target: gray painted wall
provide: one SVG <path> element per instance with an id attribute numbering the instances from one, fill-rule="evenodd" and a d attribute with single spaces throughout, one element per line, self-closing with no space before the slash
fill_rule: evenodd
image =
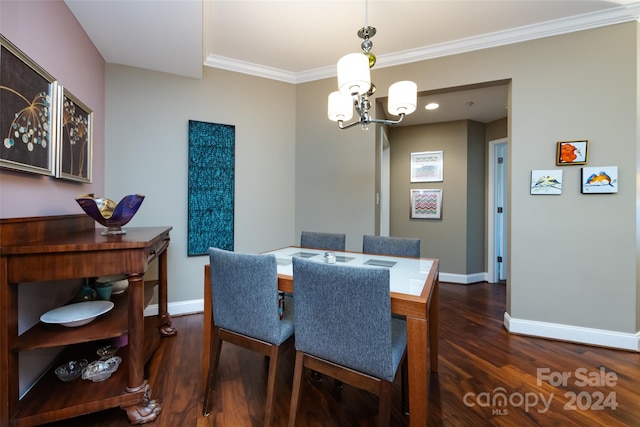
<path id="1" fill-rule="evenodd" d="M 487 245 L 485 239 L 486 209 L 486 156 L 487 148 L 485 142 L 486 128 L 484 124 L 472 121 L 467 121 L 467 193 L 467 215 L 466 230 L 467 234 L 466 257 L 466 273 L 469 274 L 486 272 L 485 255 Z"/>
<path id="2" fill-rule="evenodd" d="M 117 65 L 109 64 L 107 70 L 106 195 L 143 194 L 147 197 L 130 225 L 136 226 L 172 225 L 168 265 L 170 302 L 197 300 L 203 297 L 203 266 L 209 261 L 207 256 L 187 257 L 187 211 L 188 121 L 192 120 L 235 125 L 235 251 L 258 252 L 293 244 L 295 159 L 295 85 L 205 67 L 203 80 L 193 79 Z"/>
<path id="3" fill-rule="evenodd" d="M 346 246 L 348 250 L 362 251 L 362 234 L 373 234 L 375 213 L 375 126 L 370 126 L 369 131 L 363 131 L 359 126 L 348 130 L 340 130 L 335 123 L 327 120 L 327 97 L 336 85 L 335 78 L 296 85 L 296 192 L 295 196 L 296 216 L 296 233 L 298 240 L 301 230 L 308 230 L 346 233 Z"/>
<path id="4" fill-rule="evenodd" d="M 490 141 L 499 139 L 507 137 L 507 122 L 508 122 L 507 118 L 503 118 L 493 122 L 487 123 L 485 127 L 485 134 L 486 132 L 485 142 L 487 143 Z"/>
<path id="5" fill-rule="evenodd" d="M 463 275 L 484 272 L 485 200 L 485 137 L 483 124 L 469 121 L 457 121 L 435 124 L 390 128 L 391 172 L 391 193 L 390 234 L 397 237 L 417 237 L 421 239 L 421 256 L 439 259 L 441 272 Z M 425 151 L 443 151 L 443 182 L 410 183 L 410 163 L 411 153 Z M 443 189 L 442 219 L 414 219 L 410 217 L 410 193 L 411 189 Z"/>

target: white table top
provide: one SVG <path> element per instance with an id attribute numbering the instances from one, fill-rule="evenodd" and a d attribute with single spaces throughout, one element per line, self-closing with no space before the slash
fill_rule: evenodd
<path id="1" fill-rule="evenodd" d="M 336 258 L 336 265 L 344 265 L 366 267 L 384 267 L 390 269 L 390 290 L 394 292 L 418 296 L 422 292 L 425 282 L 433 264 L 433 260 L 425 259 L 397 257 L 382 255 L 375 255 L 352 252 L 342 252 L 334 251 Z M 324 263 L 325 250 L 320 250 L 296 247 L 288 247 L 270 251 L 264 253 L 276 255 L 278 267 L 278 274 L 293 276 L 292 257 L 304 258 Z"/>

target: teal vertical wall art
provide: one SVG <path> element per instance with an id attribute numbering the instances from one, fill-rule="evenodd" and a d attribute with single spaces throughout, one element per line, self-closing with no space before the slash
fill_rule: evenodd
<path id="1" fill-rule="evenodd" d="M 209 247 L 213 247 L 232 251 L 234 247 L 234 177 L 235 155 L 235 127 L 231 125 L 218 124 L 189 120 L 188 205 L 188 256 L 206 255 Z"/>

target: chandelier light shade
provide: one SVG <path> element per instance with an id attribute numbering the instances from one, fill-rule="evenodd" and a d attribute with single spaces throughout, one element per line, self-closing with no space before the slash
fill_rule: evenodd
<path id="1" fill-rule="evenodd" d="M 367 93 L 371 87 L 371 83 L 369 61 L 367 57 L 360 53 L 352 53 L 344 56 L 337 62 L 338 86 L 340 93 L 347 96 L 351 96 L 355 94 L 360 95 Z"/>
<path id="2" fill-rule="evenodd" d="M 411 114 L 416 110 L 417 98 L 417 84 L 411 81 L 400 81 L 393 84 L 389 87 L 388 106 L 388 111 L 392 114 L 398 116 L 401 114 Z"/>
<path id="3" fill-rule="evenodd" d="M 340 120 L 346 121 L 351 120 L 353 113 L 353 103 L 351 95 L 344 95 L 338 91 L 335 91 L 330 94 L 328 98 L 328 115 L 329 119 L 336 122 Z"/>
<path id="4" fill-rule="evenodd" d="M 376 57 L 371 50 L 373 44 L 370 39 L 376 34 L 376 28 L 369 26 L 365 26 L 358 31 L 358 36 L 364 40 L 361 45 L 362 52 L 345 55 L 337 62 L 338 91 L 331 93 L 328 98 L 328 116 L 330 120 L 337 122 L 340 129 L 346 129 L 358 124 L 362 124 L 362 129 L 367 130 L 369 123 L 378 123 L 388 125 L 398 124 L 403 120 L 404 116 L 412 113 L 416 110 L 417 100 L 417 84 L 410 81 L 403 81 L 397 82 L 390 86 L 388 96 L 388 112 L 395 116 L 399 116 L 397 120 L 377 119 L 370 116 L 371 102 L 368 98 L 375 93 L 375 85 L 371 82 L 370 69 L 375 65 Z M 345 122 L 351 120 L 354 108 L 358 115 L 357 120 L 347 125 Z"/>

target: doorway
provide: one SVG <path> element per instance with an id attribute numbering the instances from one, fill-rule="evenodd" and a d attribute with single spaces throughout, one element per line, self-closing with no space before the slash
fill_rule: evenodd
<path id="1" fill-rule="evenodd" d="M 506 138 L 489 141 L 488 203 L 488 211 L 487 215 L 488 223 L 487 255 L 488 271 L 488 282 L 497 283 L 506 281 L 508 264 L 507 249 L 508 203 L 508 146 Z"/>

